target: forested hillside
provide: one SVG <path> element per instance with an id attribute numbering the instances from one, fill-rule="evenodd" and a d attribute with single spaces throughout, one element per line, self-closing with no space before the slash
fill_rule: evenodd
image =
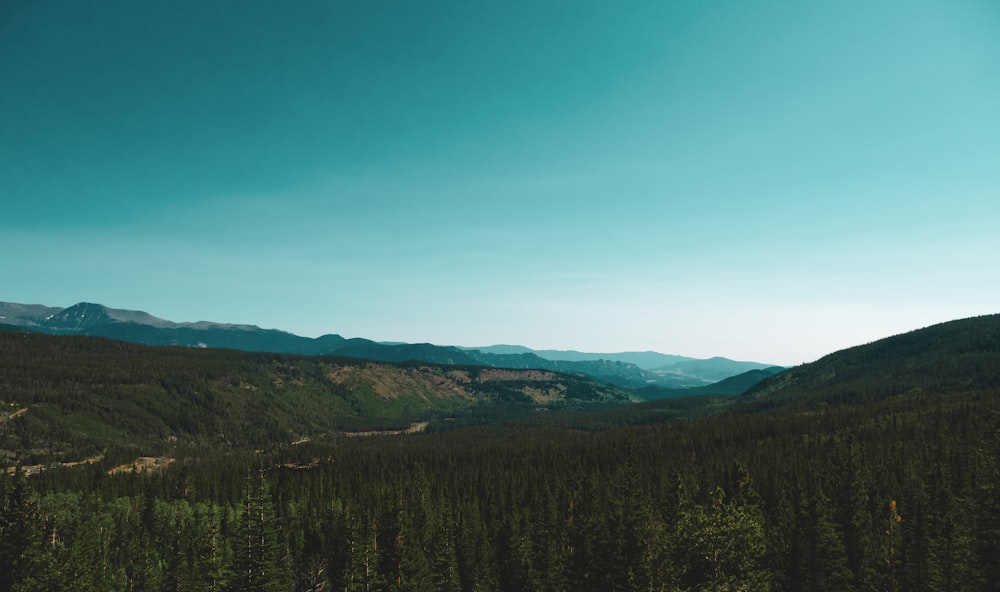
<path id="1" fill-rule="evenodd" d="M 275 454 L 188 458 L 154 474 L 109 475 L 101 464 L 0 479 L 2 505 L 0 589 L 27 590 L 595 590 L 996 590 L 1000 486 L 995 394 L 920 397 L 812 413 L 733 416 L 648 427 L 592 432 L 507 428 L 345 441 L 335 446 L 301 445 Z"/>
<path id="2" fill-rule="evenodd" d="M 830 354 L 815 362 L 794 368 L 756 384 L 746 394 L 757 406 L 768 407 L 783 405 L 804 407 L 820 403 L 839 404 L 876 400 L 899 395 L 926 393 L 961 393 L 1000 385 L 1000 315 L 990 315 L 947 322 Z"/>
<path id="3" fill-rule="evenodd" d="M 243 447 L 193 446 L 170 464 L 127 464 L 106 456 L 84 465 L 5 475 L 0 480 L 0 590 L 187 591 L 307 590 L 546 591 L 997 591 L 1000 584 L 1000 385 L 991 379 L 994 317 L 928 329 L 834 355 L 792 376 L 840 392 L 834 377 L 849 377 L 855 396 L 807 396 L 799 403 L 773 385 L 754 395 L 660 401 L 598 412 L 584 430 L 580 411 L 535 413 L 522 422 L 411 435 L 314 440 L 257 451 Z M 91 357 L 94 342 L 74 339 L 55 351 L 77 362 L 58 371 L 63 378 L 38 385 L 65 394 L 82 389 L 88 376 L 107 376 L 103 356 L 156 368 L 192 368 L 191 350 L 165 350 L 150 358 L 137 346 L 101 341 L 102 354 Z M 222 399 L 246 391 L 231 373 L 308 363 L 356 371 L 329 359 L 250 358 L 230 352 L 209 352 L 196 376 L 231 384 Z M 48 376 L 57 359 L 41 357 L 3 376 L 7 394 L 14 375 Z M 22 413 L 8 412 L 0 431 L 7 437 L 49 401 L 38 401 Z M 278 376 L 291 381 L 286 370 L 242 377 L 258 388 Z M 641 425 L 608 428 L 631 409 L 642 410 Z M 935 378 L 914 389 L 913 375 Z M 98 404 L 95 396 L 65 408 Z M 669 422 L 656 423 L 657 414 L 667 410 Z M 144 376 L 141 369 L 124 374 L 134 379 Z M 173 408 L 146 410 L 152 417 Z M 163 405 L 178 395 L 166 390 Z"/>
<path id="4" fill-rule="evenodd" d="M 630 394 L 590 379 L 541 371 L 504 370 L 471 366 L 442 366 L 420 363 L 388 364 L 350 359 L 169 347 L 151 347 L 90 337 L 60 336 L 0 331 L 0 462 L 19 463 L 73 462 L 107 453 L 158 455 L 170 452 L 211 448 L 272 448 L 305 439 L 328 440 L 345 430 L 402 429 L 414 422 L 489 407 L 557 408 L 562 406 L 628 402 Z"/>

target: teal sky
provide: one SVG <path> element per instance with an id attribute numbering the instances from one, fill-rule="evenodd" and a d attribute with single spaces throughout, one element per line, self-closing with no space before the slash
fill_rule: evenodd
<path id="1" fill-rule="evenodd" d="M 1000 5 L 995 0 L 799 1 L 458 2 L 371 0 L 306 2 L 82 2 L 64 1 L 0 3 L 0 300 L 63 306 L 83 301 L 144 310 L 167 319 L 250 323 L 311 336 L 330 333 L 384 340 L 470 345 L 501 343 L 592 351 L 647 350 L 701 357 L 716 355 L 782 364 L 805 363 L 837 349 L 954 318 L 1000 312 Z"/>

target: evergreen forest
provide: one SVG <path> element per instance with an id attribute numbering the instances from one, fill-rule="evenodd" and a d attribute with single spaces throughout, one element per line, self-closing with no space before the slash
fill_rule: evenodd
<path id="1" fill-rule="evenodd" d="M 854 348 L 769 378 L 744 394 L 632 403 L 619 392 L 576 379 L 533 375 L 508 376 L 502 387 L 487 379 L 453 399 L 428 390 L 409 400 L 357 382 L 351 388 L 322 378 L 347 361 L 151 348 L 87 338 L 6 334 L 0 349 L 0 440 L 8 469 L 0 479 L 0 590 L 25 591 L 746 591 L 996 591 L 1000 580 L 1000 318 L 982 316 Z M 345 430 L 381 403 L 394 410 L 381 423 L 427 421 L 424 433 L 349 435 Z M 453 369 L 401 364 L 377 367 L 382 385 L 391 367 L 440 379 Z M 267 427 L 239 433 L 248 417 Z"/>

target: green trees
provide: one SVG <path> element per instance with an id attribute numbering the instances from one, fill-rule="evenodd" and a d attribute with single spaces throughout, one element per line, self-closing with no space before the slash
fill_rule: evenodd
<path id="1" fill-rule="evenodd" d="M 848 567 L 843 533 L 833 514 L 833 503 L 818 486 L 812 493 L 802 492 L 799 509 L 798 522 L 798 553 L 801 561 L 796 575 L 803 591 L 818 592 L 842 592 L 852 589 L 851 573 Z"/>
<path id="2" fill-rule="evenodd" d="M 463 591 L 686 592 L 746 590 L 784 592 L 891 590 L 914 592 L 994 590 L 998 539 L 998 442 L 989 414 L 992 398 L 903 399 L 851 409 L 710 418 L 674 425 L 617 428 L 587 432 L 554 428 L 466 430 L 423 436 L 343 441 L 334 446 L 291 447 L 269 454 L 183 456 L 162 475 L 109 475 L 104 468 L 51 469 L 28 477 L 0 475 L 0 591 L 85 590 L 116 592 L 337 591 L 394 592 L 405 590 Z"/>
<path id="3" fill-rule="evenodd" d="M 677 555 L 681 570 L 680 581 L 682 589 L 694 592 L 765 592 L 770 590 L 771 575 L 764 566 L 766 547 L 763 513 L 746 495 L 727 501 L 725 491 L 717 486 L 711 493 L 707 504 L 685 503 L 677 527 Z"/>
<path id="4" fill-rule="evenodd" d="M 174 588 L 196 592 L 222 592 L 227 589 L 232 578 L 233 557 L 231 543 L 227 538 L 227 508 L 218 504 L 203 502 L 191 504 L 186 500 L 180 500 L 172 504 L 179 507 L 173 513 L 174 519 L 182 522 L 171 529 L 177 541 L 171 545 L 171 551 L 176 555 L 170 560 L 173 565 L 169 572 L 176 574 L 173 578 L 179 585 Z"/>
<path id="5" fill-rule="evenodd" d="M 1000 591 L 1000 562 L 996 561 L 996 557 L 1000 557 L 1000 407 L 995 404 L 989 411 L 989 425 L 978 451 L 979 478 L 971 502 L 963 510 L 979 519 L 973 522 L 975 530 L 975 552 L 980 571 L 976 575 L 980 589 L 992 592 Z"/>
<path id="6" fill-rule="evenodd" d="M 254 474 L 248 475 L 238 513 L 233 562 L 233 574 L 230 589 L 234 592 L 285 592 L 291 589 L 288 573 L 283 563 L 284 555 L 269 486 L 262 467 Z"/>
<path id="7" fill-rule="evenodd" d="M 14 583 L 23 579 L 26 574 L 25 569 L 28 564 L 28 552 L 32 542 L 32 531 L 35 526 L 36 518 L 27 488 L 26 477 L 18 470 L 12 479 L 0 479 L 0 590 L 10 590 Z"/>
<path id="8" fill-rule="evenodd" d="M 876 534 L 881 525 L 876 523 L 877 504 L 872 498 L 872 482 L 874 478 L 860 444 L 853 436 L 843 440 L 838 440 L 832 456 L 839 470 L 835 484 L 837 497 L 834 503 L 838 513 L 837 520 L 842 525 L 848 568 L 852 575 L 851 590 L 869 590 L 876 588 L 877 572 L 881 565 L 881 554 Z"/>

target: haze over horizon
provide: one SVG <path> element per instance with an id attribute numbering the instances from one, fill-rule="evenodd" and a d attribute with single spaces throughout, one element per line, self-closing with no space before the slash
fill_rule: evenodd
<path id="1" fill-rule="evenodd" d="M 379 340 L 474 346 L 503 343 L 594 352 L 645 351 L 795 365 L 850 346 L 953 319 L 1000 312 L 1000 6 L 990 0 L 844 2 L 806 5 L 795 2 L 508 2 L 497 4 L 392 1 L 270 2 L 80 2 L 6 3 L 0 18 L 0 300 L 65 307 L 81 301 L 144 311 L 171 320 L 247 323 L 313 337 L 330 332 Z"/>

